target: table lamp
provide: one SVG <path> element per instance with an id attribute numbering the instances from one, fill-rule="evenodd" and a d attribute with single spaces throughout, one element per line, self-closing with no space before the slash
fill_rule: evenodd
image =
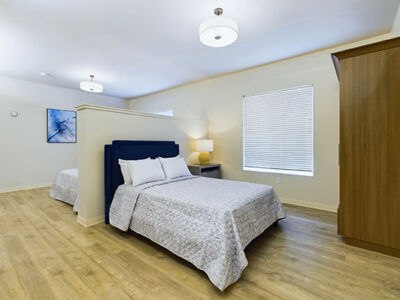
<path id="1" fill-rule="evenodd" d="M 213 140 L 196 140 L 196 151 L 201 153 L 199 155 L 199 159 L 200 165 L 205 165 L 209 164 L 211 157 L 209 152 L 212 152 L 213 150 Z"/>

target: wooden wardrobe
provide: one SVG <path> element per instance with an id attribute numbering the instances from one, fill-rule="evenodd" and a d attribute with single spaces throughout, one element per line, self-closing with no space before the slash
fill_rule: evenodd
<path id="1" fill-rule="evenodd" d="M 400 38 L 397 38 L 332 54 L 332 56 L 340 83 L 340 144 L 339 148 L 340 182 L 340 202 L 338 210 L 338 233 L 344 236 L 346 243 L 352 245 L 400 257 Z"/>

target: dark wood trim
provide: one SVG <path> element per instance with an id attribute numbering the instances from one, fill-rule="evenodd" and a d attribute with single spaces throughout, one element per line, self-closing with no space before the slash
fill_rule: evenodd
<path id="1" fill-rule="evenodd" d="M 377 252 L 392 256 L 399 257 L 400 259 L 400 250 L 398 249 L 383 246 L 355 239 L 351 238 L 345 237 L 345 243 L 349 245 L 361 248 L 368 250 Z"/>

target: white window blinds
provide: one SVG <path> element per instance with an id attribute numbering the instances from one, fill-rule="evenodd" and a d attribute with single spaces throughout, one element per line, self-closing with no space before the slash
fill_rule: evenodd
<path id="1" fill-rule="evenodd" d="M 244 170 L 311 176 L 313 176 L 313 86 L 306 86 L 271 92 L 259 95 L 247 96 L 243 97 L 243 166 Z"/>

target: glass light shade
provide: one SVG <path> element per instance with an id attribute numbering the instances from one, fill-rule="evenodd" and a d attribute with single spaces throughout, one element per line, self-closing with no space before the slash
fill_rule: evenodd
<path id="1" fill-rule="evenodd" d="M 99 93 L 103 92 L 103 86 L 102 84 L 90 81 L 84 81 L 80 83 L 80 89 L 85 91 L 95 93 Z"/>
<path id="2" fill-rule="evenodd" d="M 196 151 L 199 152 L 213 152 L 213 140 L 196 140 Z"/>
<path id="3" fill-rule="evenodd" d="M 199 29 L 199 33 L 200 41 L 204 44 L 211 47 L 223 47 L 231 44 L 237 40 L 238 34 L 238 25 L 236 21 L 231 18 L 223 16 L 218 16 L 207 19 L 200 24 Z"/>

